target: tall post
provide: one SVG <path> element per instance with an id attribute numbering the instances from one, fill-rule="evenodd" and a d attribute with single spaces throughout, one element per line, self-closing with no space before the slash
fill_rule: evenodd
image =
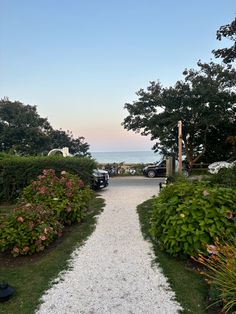
<path id="1" fill-rule="evenodd" d="M 173 175 L 173 157 L 168 157 L 166 160 L 166 176 L 169 177 Z"/>
<path id="2" fill-rule="evenodd" d="M 178 143 L 179 159 L 179 174 L 182 175 L 182 121 L 180 121 L 182 120 L 178 121 Z"/>

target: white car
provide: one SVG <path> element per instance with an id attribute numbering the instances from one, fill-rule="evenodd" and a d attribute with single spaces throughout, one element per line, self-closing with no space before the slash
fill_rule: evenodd
<path id="1" fill-rule="evenodd" d="M 227 161 L 223 161 L 215 162 L 211 164 L 208 166 L 208 170 L 211 174 L 215 174 L 219 172 L 220 169 L 227 168 L 232 168 L 235 164 L 236 166 L 236 162 L 235 157 L 234 159 Z"/>

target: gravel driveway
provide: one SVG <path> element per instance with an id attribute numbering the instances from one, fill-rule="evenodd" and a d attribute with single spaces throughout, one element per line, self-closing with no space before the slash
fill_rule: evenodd
<path id="1" fill-rule="evenodd" d="M 152 179 L 140 177 L 128 177 L 126 178 L 111 178 L 109 187 L 99 193 L 106 201 L 106 206 L 103 213 L 99 216 L 96 229 L 84 245 L 73 253 L 69 270 L 61 273 L 57 281 L 43 296 L 43 302 L 37 313 L 42 314 L 58 313 L 63 314 L 109 314 L 176 314 L 181 307 L 175 300 L 174 295 L 160 269 L 156 266 L 152 266 L 152 251 L 148 242 L 144 241 L 139 226 L 138 216 L 136 212 L 136 206 L 154 195 L 158 194 L 158 184 L 160 179 Z"/>

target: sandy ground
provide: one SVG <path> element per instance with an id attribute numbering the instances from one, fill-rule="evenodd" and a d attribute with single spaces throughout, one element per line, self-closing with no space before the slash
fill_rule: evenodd
<path id="1" fill-rule="evenodd" d="M 175 297 L 160 269 L 156 266 L 152 266 L 152 251 L 148 242 L 144 241 L 140 230 L 136 206 L 154 195 L 158 194 L 158 179 L 154 179 L 129 177 L 124 179 L 115 178 L 111 179 L 110 186 L 101 192 L 101 196 L 106 200 L 106 206 L 104 212 L 99 216 L 96 229 L 84 245 L 72 254 L 69 270 L 61 273 L 50 289 L 46 291 L 42 299 L 42 304 L 37 313 L 42 314 L 58 313 L 104 314 L 110 313 L 115 314 L 176 314 L 181 306 L 175 301 Z"/>

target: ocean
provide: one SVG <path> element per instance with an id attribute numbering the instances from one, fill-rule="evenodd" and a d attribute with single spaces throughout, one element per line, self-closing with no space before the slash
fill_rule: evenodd
<path id="1" fill-rule="evenodd" d="M 150 163 L 154 163 L 160 160 L 161 158 L 162 157 L 158 154 L 151 151 L 126 151 L 124 152 L 91 152 L 92 157 L 99 163 L 127 163 L 125 164 L 141 163 L 145 164 Z"/>

